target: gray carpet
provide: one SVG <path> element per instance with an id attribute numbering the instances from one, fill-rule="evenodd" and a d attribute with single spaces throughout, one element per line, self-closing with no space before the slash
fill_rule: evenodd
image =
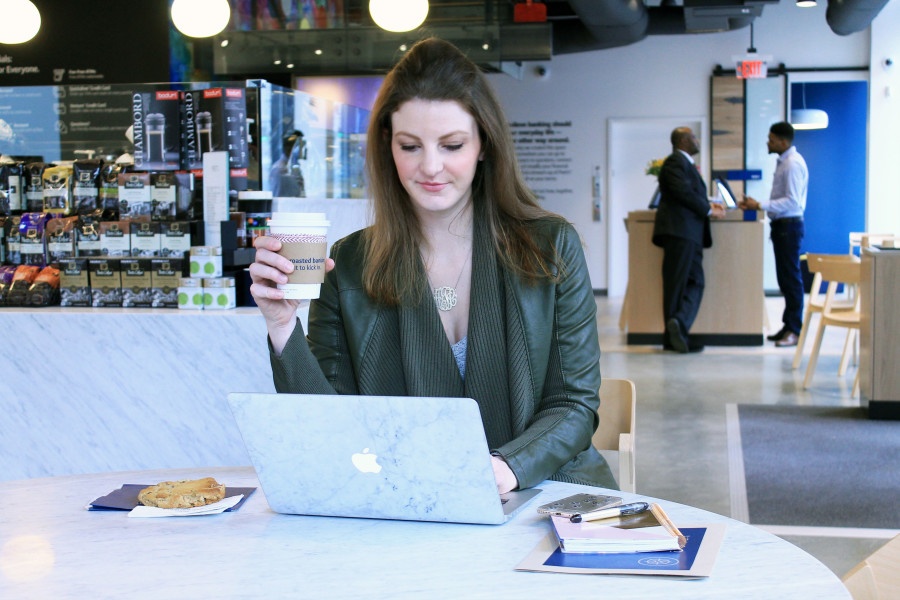
<path id="1" fill-rule="evenodd" d="M 900 421 L 870 421 L 862 408 L 750 405 L 738 405 L 737 410 L 749 522 L 754 524 L 823 527 L 839 527 L 900 529 Z"/>

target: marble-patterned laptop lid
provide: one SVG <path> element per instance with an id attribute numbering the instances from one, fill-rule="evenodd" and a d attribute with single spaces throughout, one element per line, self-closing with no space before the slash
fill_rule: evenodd
<path id="1" fill-rule="evenodd" d="M 492 471 L 489 452 L 477 403 L 467 398 L 398 397 L 251 393 L 230 393 L 228 401 L 268 503 L 275 512 L 293 514 L 470 523 L 500 524 L 506 520 Z"/>

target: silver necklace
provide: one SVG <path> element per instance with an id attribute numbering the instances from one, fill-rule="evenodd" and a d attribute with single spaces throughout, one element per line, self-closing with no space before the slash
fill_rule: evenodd
<path id="1" fill-rule="evenodd" d="M 455 307 L 458 299 L 456 289 L 458 286 L 466 266 L 471 257 L 471 253 L 462 267 L 456 283 L 453 287 L 448 286 L 444 286 L 433 288 L 433 297 L 436 307 L 441 311 L 448 311 Z M 430 276 L 429 283 L 431 283 Z"/>

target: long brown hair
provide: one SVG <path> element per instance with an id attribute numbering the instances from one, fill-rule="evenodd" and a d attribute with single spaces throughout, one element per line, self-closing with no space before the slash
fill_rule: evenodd
<path id="1" fill-rule="evenodd" d="M 504 267 L 529 281 L 558 278 L 555 269 L 561 269 L 553 247 L 539 243 L 528 223 L 540 218 L 561 218 L 543 209 L 525 183 L 519 168 L 512 139 L 504 113 L 487 79 L 478 67 L 451 43 L 433 37 L 416 43 L 388 74 L 375 101 L 370 121 L 367 143 L 368 190 L 373 203 L 374 223 L 366 232 L 366 263 L 363 273 L 363 284 L 367 293 L 381 304 L 396 305 L 415 297 L 423 284 L 418 275 L 420 228 L 409 197 L 402 185 L 393 161 L 391 146 L 392 130 L 391 116 L 407 101 L 415 99 L 457 102 L 476 120 L 484 158 L 478 164 L 473 182 L 474 218 L 487 217 L 495 250 Z"/>

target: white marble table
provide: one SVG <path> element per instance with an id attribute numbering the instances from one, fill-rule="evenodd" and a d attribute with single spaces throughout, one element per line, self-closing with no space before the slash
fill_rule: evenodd
<path id="1" fill-rule="evenodd" d="M 574 575 L 522 572 L 513 569 L 549 531 L 547 521 L 533 510 L 538 504 L 591 488 L 546 481 L 541 495 L 511 522 L 498 526 L 424 523 L 279 515 L 270 510 L 259 488 L 238 512 L 204 517 L 149 519 L 128 518 L 124 512 L 87 512 L 84 505 L 126 483 L 146 483 L 211 475 L 228 486 L 258 486 L 254 470 L 248 467 L 120 472 L 0 482 L 0 598 L 494 598 L 704 598 L 729 599 L 790 598 L 819 600 L 850 597 L 838 578 L 812 556 L 767 532 L 729 518 L 676 503 L 660 501 L 676 523 L 706 524 L 719 521 L 728 527 L 711 577 L 696 580 L 651 576 Z M 647 497 L 618 493 L 627 500 Z"/>

